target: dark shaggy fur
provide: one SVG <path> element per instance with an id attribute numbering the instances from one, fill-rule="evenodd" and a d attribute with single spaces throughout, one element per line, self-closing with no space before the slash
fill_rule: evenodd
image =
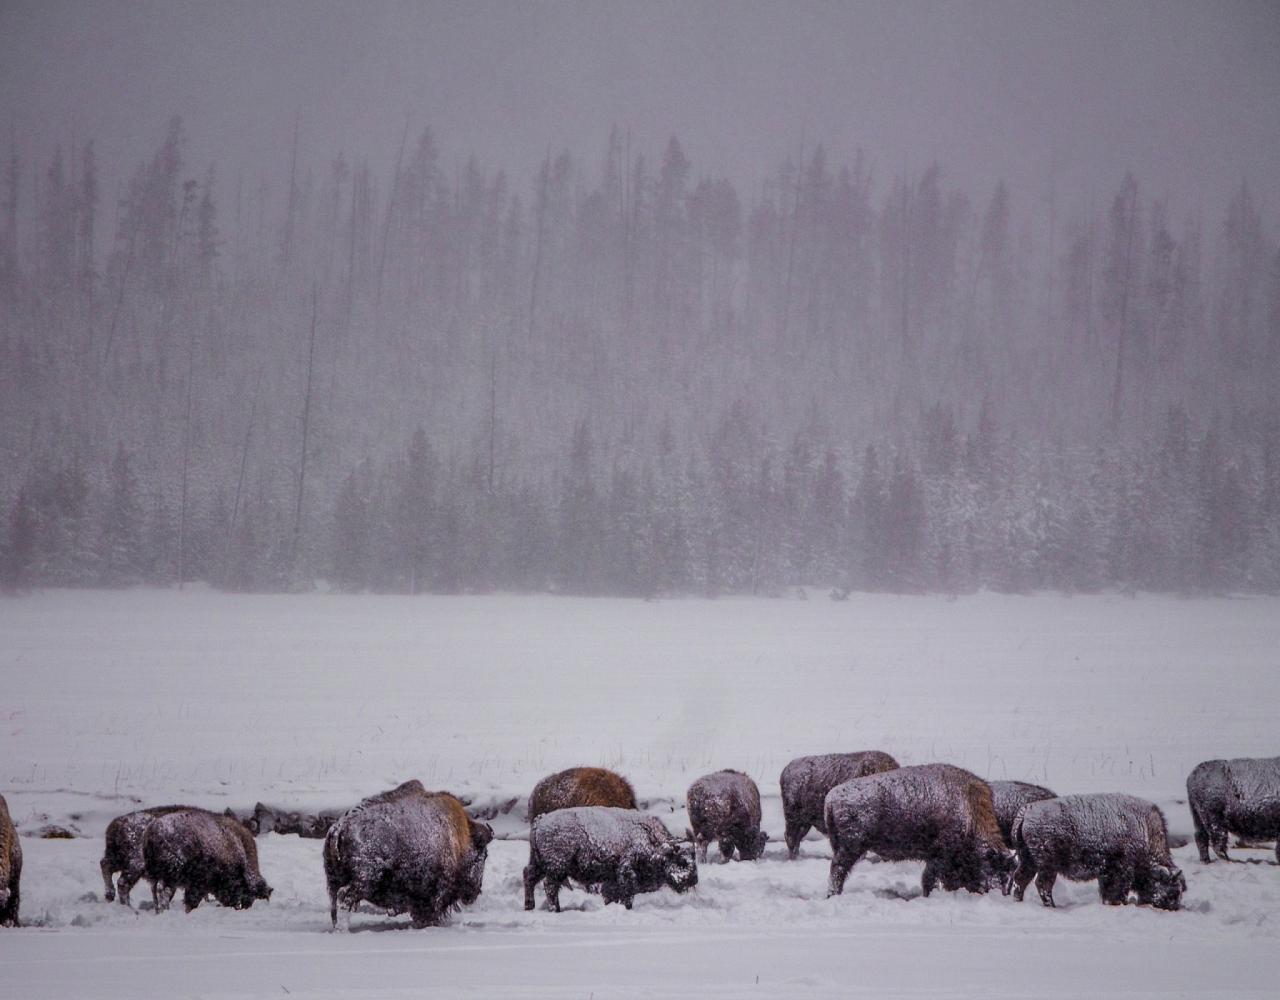
<path id="1" fill-rule="evenodd" d="M 1097 880 L 1102 901 L 1118 905 L 1127 902 L 1130 891 L 1136 892 L 1139 902 L 1163 909 L 1177 910 L 1187 883 L 1171 857 L 1164 815 L 1156 805 L 1130 795 L 1114 793 L 1068 796 L 1026 804 L 1017 816 L 1012 831 L 1019 863 L 1008 884 L 1020 902 L 1033 876 L 1044 906 L 1055 906 L 1051 892 L 1058 874 L 1075 881 Z"/>
<path id="2" fill-rule="evenodd" d="M 539 781 L 530 795 L 528 813 L 530 824 L 539 816 L 555 810 L 583 806 L 606 806 L 627 809 L 637 809 L 637 802 L 633 788 L 624 777 L 606 769 L 595 767 L 575 767 L 553 774 Z"/>
<path id="3" fill-rule="evenodd" d="M 636 894 L 656 891 L 666 885 L 678 892 L 686 891 L 697 884 L 697 867 L 693 847 L 680 844 L 658 818 L 627 809 L 593 806 L 557 810 L 536 818 L 531 826 L 529 863 L 523 874 L 526 911 L 535 908 L 535 886 L 544 879 L 548 906 L 559 913 L 559 891 L 571 880 L 586 886 L 599 886 L 606 903 L 620 902 L 629 910 Z"/>
<path id="4" fill-rule="evenodd" d="M 811 827 L 824 834 L 828 833 L 824 818 L 824 804 L 827 793 L 835 786 L 852 779 L 898 768 L 897 760 L 880 750 L 801 757 L 793 760 L 781 772 L 780 783 L 785 823 L 785 839 L 790 859 L 797 858 L 799 845 Z"/>
<path id="5" fill-rule="evenodd" d="M 427 792 L 419 781 L 413 779 L 389 791 L 367 798 L 339 818 L 329 829 L 322 852 L 331 907 L 331 921 L 336 928 L 339 905 L 349 914 L 362 899 L 393 914 L 408 912 L 415 928 L 438 924 L 455 906 L 473 903 L 480 895 L 488 846 L 494 834 L 489 826 L 471 819 L 457 798 L 445 792 Z"/>
<path id="6" fill-rule="evenodd" d="M 1272 758 L 1217 760 L 1203 762 L 1192 771 L 1187 780 L 1188 802 L 1192 817 L 1197 848 L 1202 862 L 1210 863 L 1209 846 L 1223 860 L 1231 860 L 1227 852 L 1228 833 L 1250 840 L 1276 840 L 1276 860 L 1280 863 L 1280 757 Z"/>
<path id="7" fill-rule="evenodd" d="M 825 802 L 825 818 L 833 853 L 828 895 L 841 894 L 849 870 L 869 850 L 886 860 L 924 860 L 922 888 L 926 897 L 939 882 L 950 892 L 961 888 L 983 894 L 994 884 L 1002 884 L 1013 867 L 1013 854 L 1006 848 L 997 823 L 990 788 L 983 780 L 963 769 L 945 764 L 928 764 L 897 769 L 845 782 L 830 791 Z"/>
<path id="8" fill-rule="evenodd" d="M 1011 831 L 1013 822 L 1019 810 L 1028 803 L 1057 797 L 1055 793 L 1044 787 L 1029 783 L 1014 781 L 993 781 L 988 783 L 991 789 L 996 817 L 1003 838 L 1010 849 L 1014 848 Z"/>
<path id="9" fill-rule="evenodd" d="M 157 817 L 193 807 L 178 805 L 170 805 L 139 810 L 117 817 L 111 821 L 106 830 L 104 855 L 100 863 L 106 901 L 115 900 L 118 889 L 120 904 L 130 905 L 130 892 L 134 885 L 143 878 L 145 870 L 142 848 L 143 835 L 150 824 Z M 120 871 L 117 885 L 113 885 L 113 876 Z"/>
<path id="10" fill-rule="evenodd" d="M 19 927 L 20 885 L 23 858 L 19 839 L 9 813 L 6 800 L 0 795 L 0 926 Z"/>
<path id="11" fill-rule="evenodd" d="M 195 908 L 211 894 L 221 905 L 247 910 L 258 899 L 268 900 L 272 891 L 260 873 L 256 848 L 252 834 L 235 819 L 201 809 L 187 807 L 154 818 L 143 833 L 142 848 L 145 875 L 150 883 L 156 912 L 167 910 L 178 888 L 184 888 L 184 908 L 188 913 Z"/>
<path id="12" fill-rule="evenodd" d="M 698 778 L 687 791 L 687 805 L 692 837 L 697 847 L 699 861 L 706 862 L 708 844 L 713 840 L 717 841 L 723 862 L 731 860 L 736 849 L 741 860 L 756 860 L 762 853 L 769 836 L 760 829 L 761 809 L 758 786 L 749 776 L 735 770 L 724 770 Z"/>

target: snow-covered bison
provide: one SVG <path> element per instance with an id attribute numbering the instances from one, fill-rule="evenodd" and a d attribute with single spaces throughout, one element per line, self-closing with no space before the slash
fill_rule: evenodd
<path id="1" fill-rule="evenodd" d="M 492 828 L 469 817 L 458 799 L 446 792 L 428 792 L 418 780 L 410 780 L 391 790 L 365 799 L 340 817 L 328 830 L 322 851 L 333 925 L 336 929 L 339 905 L 350 914 L 362 899 L 394 915 L 409 912 L 414 928 L 436 925 L 456 906 L 473 903 L 480 895 Z"/>
<path id="2" fill-rule="evenodd" d="M 1157 806 L 1138 797 L 1117 793 L 1066 796 L 1027 804 L 1016 817 L 1012 831 L 1019 864 L 1008 884 L 1020 902 L 1033 876 L 1044 906 L 1055 906 L 1051 891 L 1058 874 L 1075 881 L 1097 880 L 1102 901 L 1117 905 L 1127 903 L 1130 891 L 1135 892 L 1139 902 L 1168 910 L 1177 910 L 1186 885 L 1182 872 L 1175 866 L 1170 852 L 1165 818 Z"/>
<path id="3" fill-rule="evenodd" d="M 741 860 L 755 860 L 762 854 L 769 835 L 760 829 L 761 809 L 758 786 L 748 775 L 733 770 L 723 770 L 699 778 L 689 787 L 686 800 L 692 835 L 699 861 L 705 862 L 709 843 L 717 840 L 723 862 L 731 860 L 736 849 Z"/>
<path id="4" fill-rule="evenodd" d="M 143 836 L 147 828 L 157 817 L 193 807 L 178 805 L 171 805 L 137 810 L 117 817 L 111 821 L 106 830 L 104 854 L 100 864 L 104 885 L 106 902 L 116 899 L 118 889 L 120 904 L 130 905 L 130 893 L 134 885 L 144 877 L 145 869 L 142 847 Z M 113 886 L 113 875 L 120 873 L 117 883 Z"/>
<path id="5" fill-rule="evenodd" d="M 20 881 L 22 866 L 22 853 L 18 836 L 9 813 L 6 800 L 0 794 L 0 926 L 18 927 L 19 923 Z"/>
<path id="6" fill-rule="evenodd" d="M 531 826 L 529 863 L 523 873 L 526 911 L 535 908 L 534 888 L 544 879 L 547 902 L 552 910 L 560 912 L 559 891 L 571 880 L 586 887 L 599 886 L 606 904 L 620 901 L 629 911 L 635 895 L 659 890 L 665 885 L 681 893 L 697 884 L 697 867 L 693 846 L 681 844 L 658 818 L 627 809 L 593 806 L 557 810 L 536 818 Z"/>
<path id="7" fill-rule="evenodd" d="M 1002 835 L 1007 845 L 1012 849 L 1013 845 L 1011 837 L 1012 824 L 1019 810 L 1028 803 L 1057 797 L 1055 793 L 1039 785 L 1016 781 L 991 781 L 990 784 L 997 821 Z"/>
<path id="8" fill-rule="evenodd" d="M 829 895 L 841 894 L 849 870 L 869 850 L 889 861 L 917 860 L 926 862 L 921 885 L 926 897 L 939 882 L 950 892 L 963 888 L 981 894 L 994 885 L 1002 885 L 1014 866 L 1013 854 L 1003 843 L 995 815 L 991 792 L 986 782 L 966 770 L 943 763 L 905 767 L 847 781 L 833 788 L 825 799 L 825 822 L 833 853 L 829 882 Z"/>
<path id="9" fill-rule="evenodd" d="M 1276 858 L 1280 863 L 1280 757 L 1205 761 L 1198 765 L 1187 778 L 1188 802 L 1192 816 L 1196 843 L 1202 863 L 1210 863 L 1209 846 L 1222 860 L 1230 860 L 1227 851 L 1228 832 L 1252 840 L 1276 840 Z"/>
<path id="10" fill-rule="evenodd" d="M 781 772 L 780 784 L 785 823 L 785 839 L 790 859 L 796 859 L 801 841 L 812 826 L 825 836 L 828 832 L 824 818 L 824 804 L 827 793 L 841 783 L 856 778 L 896 769 L 899 763 L 888 754 L 878 750 L 799 757 L 791 761 Z"/>
<path id="11" fill-rule="evenodd" d="M 633 788 L 625 778 L 607 769 L 595 767 L 576 767 L 564 770 L 544 778 L 537 783 L 529 799 L 528 816 L 530 823 L 541 815 L 560 809 L 588 806 L 604 806 L 635 810 L 637 803 Z"/>
<path id="12" fill-rule="evenodd" d="M 272 890 L 260 874 L 256 845 L 252 835 L 237 819 L 192 807 L 185 807 L 154 818 L 145 828 L 142 836 L 143 872 L 150 883 L 156 912 L 167 910 L 178 888 L 185 889 L 183 901 L 186 912 L 192 911 L 210 894 L 223 906 L 247 910 L 257 899 L 269 900 Z"/>

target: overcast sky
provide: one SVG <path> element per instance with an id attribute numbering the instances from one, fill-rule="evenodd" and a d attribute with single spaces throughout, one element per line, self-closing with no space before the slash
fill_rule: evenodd
<path id="1" fill-rule="evenodd" d="M 1185 209 L 1218 207 L 1225 192 L 1247 175 L 1272 220 L 1280 198 L 1280 2 L 972 3 L 391 3 L 65 2 L 0 0 L 0 146 L 11 130 L 25 156 L 44 163 L 55 145 L 95 137 L 110 183 L 159 144 L 169 114 L 181 114 L 187 123 L 192 174 L 216 158 L 222 179 L 272 170 L 283 187 L 294 115 L 300 115 L 303 156 L 319 164 L 337 152 L 366 153 L 381 176 L 389 169 L 407 114 L 415 131 L 430 123 L 450 163 L 474 150 L 487 167 L 506 166 L 526 196 L 534 166 L 548 145 L 589 156 L 593 171 L 612 124 L 633 131 L 633 147 L 657 154 L 669 134 L 679 135 L 698 173 L 727 174 L 753 194 L 764 169 L 817 138 L 840 160 L 861 145 L 882 179 L 906 166 L 916 173 L 934 158 L 981 200 L 1002 174 L 1032 201 L 1044 195 L 1050 162 L 1056 159 L 1061 197 L 1109 199 L 1126 168 L 1137 172 L 1146 196 L 1168 193 Z"/>

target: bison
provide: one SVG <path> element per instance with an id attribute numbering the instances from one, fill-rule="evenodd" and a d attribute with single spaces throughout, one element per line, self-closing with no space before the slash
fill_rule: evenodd
<path id="1" fill-rule="evenodd" d="M 700 778 L 691 785 L 687 793 L 687 805 L 691 828 L 691 838 L 696 844 L 698 861 L 705 862 L 710 841 L 717 840 L 723 862 L 731 860 L 736 848 L 741 860 L 756 860 L 763 852 L 769 834 L 760 830 L 761 808 L 758 786 L 749 776 L 735 770 L 723 770 Z"/>
<path id="2" fill-rule="evenodd" d="M 1002 835 L 1007 845 L 1012 849 L 1013 845 L 1011 834 L 1012 824 L 1020 808 L 1029 802 L 1038 801 L 1057 797 L 1055 793 L 1039 785 L 1016 781 L 989 781 L 992 794 L 997 821 Z"/>
<path id="3" fill-rule="evenodd" d="M 692 845 L 681 845 L 658 818 L 622 808 L 590 806 L 562 809 L 538 817 L 531 826 L 529 863 L 523 873 L 526 911 L 534 909 L 534 888 L 544 879 L 548 906 L 559 913 L 559 891 L 570 879 L 587 887 L 599 886 L 606 904 L 619 901 L 630 911 L 635 894 L 657 891 L 665 885 L 682 894 L 697 884 L 697 865 Z"/>
<path id="4" fill-rule="evenodd" d="M 635 810 L 637 803 L 633 788 L 625 778 L 610 770 L 594 767 L 578 767 L 564 770 L 540 780 L 535 787 L 529 799 L 528 816 L 530 823 L 543 814 L 560 809 L 585 806 L 604 806 Z"/>
<path id="5" fill-rule="evenodd" d="M 260 874 L 256 845 L 252 834 L 235 818 L 192 807 L 184 807 L 156 817 L 146 826 L 142 836 L 144 873 L 151 886 L 155 911 L 167 910 L 177 889 L 184 888 L 184 910 L 191 912 L 210 894 L 223 906 L 247 910 L 257 899 L 269 900 L 272 890 Z"/>
<path id="6" fill-rule="evenodd" d="M 1005 846 L 997 824 L 991 792 L 986 782 L 966 770 L 942 763 L 899 768 L 847 781 L 830 790 L 825 800 L 824 817 L 833 852 L 828 895 L 840 895 L 849 870 L 869 850 L 886 860 L 924 860 L 923 893 L 927 897 L 939 882 L 950 892 L 961 888 L 984 894 L 993 884 L 1002 884 L 1013 867 L 1013 853 Z"/>
<path id="7" fill-rule="evenodd" d="M 18 836 L 9 813 L 6 800 L 0 794 L 0 926 L 19 927 L 20 881 L 22 866 L 22 853 Z"/>
<path id="8" fill-rule="evenodd" d="M 194 807 L 178 805 L 170 805 L 138 810 L 117 817 L 111 821 L 106 830 L 104 854 L 100 864 L 105 890 L 105 900 L 111 903 L 116 897 L 118 888 L 120 904 L 130 905 L 130 892 L 134 885 L 143 878 L 145 870 L 142 848 L 143 835 L 152 821 L 158 817 Z M 117 885 L 113 885 L 113 875 L 120 873 Z"/>
<path id="9" fill-rule="evenodd" d="M 323 846 L 323 858 L 334 928 L 340 904 L 349 916 L 362 899 L 394 915 L 409 912 L 414 928 L 436 925 L 456 906 L 473 903 L 480 894 L 492 828 L 470 818 L 457 798 L 446 792 L 428 792 L 418 780 L 410 780 L 391 790 L 365 799 L 344 814 L 330 827 Z"/>
<path id="10" fill-rule="evenodd" d="M 1196 843 L 1202 863 L 1210 863 L 1210 844 L 1219 858 L 1230 861 L 1227 851 L 1228 832 L 1250 840 L 1276 840 L 1276 860 L 1280 863 L 1280 757 L 1205 761 L 1198 765 L 1187 778 L 1188 802 L 1192 817 Z"/>
<path id="11" fill-rule="evenodd" d="M 824 835 L 828 833 L 824 819 L 824 803 L 827 793 L 836 786 L 851 779 L 896 769 L 899 765 L 893 757 L 880 751 L 855 752 L 802 757 L 792 760 L 781 773 L 780 784 L 785 823 L 785 839 L 790 859 L 796 859 L 801 841 L 812 826 Z"/>
<path id="12" fill-rule="evenodd" d="M 1139 902 L 1168 910 L 1177 910 L 1187 885 L 1181 871 L 1174 865 L 1170 851 L 1165 818 L 1157 806 L 1138 797 L 1116 793 L 1067 796 L 1030 803 L 1017 814 L 1012 831 L 1019 863 L 1008 884 L 1019 902 L 1033 876 L 1044 906 L 1054 907 L 1052 888 L 1059 873 L 1076 882 L 1097 879 L 1103 902 L 1117 905 L 1127 903 L 1130 890 L 1136 892 Z"/>

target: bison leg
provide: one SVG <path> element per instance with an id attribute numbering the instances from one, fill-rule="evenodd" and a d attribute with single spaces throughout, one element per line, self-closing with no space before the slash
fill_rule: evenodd
<path id="1" fill-rule="evenodd" d="M 153 907 L 156 913 L 163 912 L 167 910 L 176 892 L 176 886 L 171 886 L 159 880 L 151 882 L 153 902 Z"/>
<path id="2" fill-rule="evenodd" d="M 1035 881 L 1036 887 L 1043 904 L 1048 907 L 1057 908 L 1051 892 L 1056 881 L 1057 872 L 1051 869 L 1042 869 L 1036 876 Z"/>
<path id="3" fill-rule="evenodd" d="M 812 825 L 798 822 L 794 824 L 788 819 L 784 835 L 789 857 L 792 861 L 797 858 L 799 846 Z"/>
<path id="4" fill-rule="evenodd" d="M 1019 854 L 1017 867 L 1010 876 L 1006 889 L 1006 895 L 1009 891 L 1009 887 L 1012 887 L 1013 894 L 1016 901 L 1021 902 L 1024 897 L 1026 887 L 1036 875 L 1036 868 L 1029 858 Z"/>
<path id="5" fill-rule="evenodd" d="M 547 905 L 550 910 L 557 913 L 561 912 L 559 897 L 560 891 L 564 883 L 563 879 L 554 878 L 549 875 L 545 877 L 544 887 Z"/>
<path id="6" fill-rule="evenodd" d="M 121 872 L 118 879 L 118 891 L 120 904 L 127 906 L 131 906 L 131 890 L 143 877 L 145 873 L 142 865 L 129 862 Z"/>
<path id="7" fill-rule="evenodd" d="M 922 878 L 922 895 L 927 898 L 937 885 L 940 879 L 940 873 L 934 861 L 931 859 L 926 862 Z M 944 887 L 950 891 L 954 891 L 952 886 L 948 884 L 944 880 Z"/>
<path id="8" fill-rule="evenodd" d="M 108 858 L 104 857 L 100 862 L 100 868 L 104 883 L 104 897 L 107 902 L 115 901 L 116 896 L 115 887 L 113 883 L 113 878 L 114 872 L 112 863 Z"/>
<path id="9" fill-rule="evenodd" d="M 420 929 L 436 925 L 439 920 L 439 915 L 434 909 L 413 907 L 410 911 L 412 926 L 416 929 Z"/>
<path id="10" fill-rule="evenodd" d="M 1225 826 L 1220 823 L 1213 823 L 1208 830 L 1214 851 L 1218 857 L 1225 861 L 1231 860 L 1227 852 L 1228 844 L 1228 832 Z"/>
<path id="11" fill-rule="evenodd" d="M 185 912 L 189 913 L 196 909 L 204 899 L 205 893 L 193 887 L 188 887 L 184 892 L 184 898 L 183 903 Z"/>
<path id="12" fill-rule="evenodd" d="M 833 853 L 829 876 L 828 898 L 841 894 L 849 871 L 866 852 L 862 850 L 847 850 L 842 847 Z"/>
<path id="13" fill-rule="evenodd" d="M 1098 878 L 1099 892 L 1103 902 L 1109 905 L 1122 905 L 1127 902 L 1132 881 L 1130 874 L 1123 866 L 1112 864 L 1104 867 Z"/>
<path id="14" fill-rule="evenodd" d="M 534 893 L 536 885 L 543 878 L 543 874 L 532 862 L 523 869 L 523 879 L 525 896 L 524 901 L 524 910 L 531 911 L 535 906 L 535 898 Z"/>
<path id="15" fill-rule="evenodd" d="M 1193 821 L 1194 837 L 1199 854 L 1202 863 L 1210 863 L 1211 859 L 1209 853 L 1209 838 L 1205 824 L 1201 817 L 1199 810 L 1193 803 L 1190 809 Z"/>
<path id="16" fill-rule="evenodd" d="M 698 863 L 706 863 L 707 859 L 707 854 L 710 841 L 700 832 L 695 835 L 695 844 L 697 859 Z"/>
<path id="17" fill-rule="evenodd" d="M 727 839 L 719 839 L 718 846 L 721 856 L 721 862 L 726 863 L 732 860 L 735 848 L 734 841 Z"/>

